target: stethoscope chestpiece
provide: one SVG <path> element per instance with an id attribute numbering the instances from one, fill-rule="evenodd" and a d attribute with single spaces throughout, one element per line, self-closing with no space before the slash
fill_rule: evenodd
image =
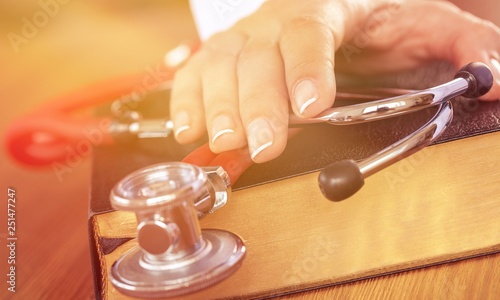
<path id="1" fill-rule="evenodd" d="M 333 109 L 320 117 L 333 124 L 343 124 L 357 122 L 367 122 L 371 120 L 383 119 L 412 112 L 435 105 L 439 105 L 439 109 L 432 119 L 412 134 L 375 154 L 358 162 L 347 160 L 334 163 L 324 168 L 319 174 L 318 183 L 321 191 L 326 198 L 332 201 L 341 201 L 354 195 L 364 184 L 364 179 L 373 174 L 398 161 L 415 153 L 434 142 L 445 130 L 451 122 L 453 115 L 453 111 L 451 103 L 452 98 L 460 95 L 470 98 L 477 98 L 487 93 L 493 85 L 493 76 L 489 68 L 483 63 L 473 62 L 460 69 L 456 74 L 454 80 L 436 87 L 421 91 L 377 101 L 343 107 L 337 110 Z"/>
<path id="2" fill-rule="evenodd" d="M 228 277 L 238 269 L 246 253 L 246 248 L 241 238 L 227 231 L 213 229 L 201 230 L 198 218 L 219 208 L 227 202 L 230 185 L 226 172 L 221 167 L 210 167 L 205 169 L 185 163 L 174 162 L 155 165 L 133 172 L 119 182 L 111 192 L 111 205 L 116 209 L 135 212 L 137 220 L 137 240 L 139 245 L 125 254 L 112 265 L 110 275 L 112 283 L 117 290 L 129 296 L 145 298 L 174 297 L 193 292 L 210 286 Z"/>

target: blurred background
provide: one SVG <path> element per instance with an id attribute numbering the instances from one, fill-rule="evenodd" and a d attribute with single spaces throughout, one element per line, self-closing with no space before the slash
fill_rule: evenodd
<path id="1" fill-rule="evenodd" d="M 89 0 L 85 1 L 71 0 L 8 0 L 0 2 L 0 129 L 3 137 L 7 125 L 15 119 L 58 96 L 80 89 L 94 83 L 119 76 L 144 72 L 148 67 L 154 67 L 162 60 L 165 53 L 182 42 L 197 40 L 196 33 L 189 11 L 188 1 L 168 0 Z M 16 234 L 18 238 L 16 250 L 16 294 L 8 293 L 5 277 L 0 280 L 0 299 L 16 298 L 21 299 L 92 299 L 94 294 L 87 236 L 88 199 L 90 184 L 90 158 L 66 174 L 61 182 L 52 169 L 36 169 L 18 164 L 8 157 L 4 147 L 0 147 L 0 231 L 0 275 L 8 271 L 7 250 L 4 244 L 7 231 L 7 187 L 15 188 L 17 194 L 16 211 Z M 461 1 L 460 6 L 476 14 L 500 24 L 498 0 Z M 29 38 L 13 43 L 11 32 L 20 35 L 24 25 L 46 9 L 51 12 L 47 20 L 41 19 Z"/>
<path id="2" fill-rule="evenodd" d="M 59 96 L 114 77 L 145 72 L 146 68 L 153 68 L 161 62 L 165 53 L 182 42 L 197 40 L 187 1 L 125 0 L 82 1 L 74 0 L 31 0 L 13 1 L 0 1 L 0 131 L 3 139 L 6 128 L 10 122 Z M 20 165 L 9 158 L 2 143 L 0 150 L 0 221 L 0 275 L 8 272 L 7 258 L 8 254 L 4 243 L 7 231 L 7 188 L 12 187 L 17 191 L 16 216 L 16 233 L 18 238 L 16 250 L 16 294 L 8 292 L 5 274 L 0 282 L 0 299 L 54 299 L 94 299 L 92 277 L 87 235 L 88 198 L 90 185 L 90 159 L 88 158 L 70 172 L 65 173 L 61 182 L 51 168 L 39 169 Z M 30 38 L 14 45 L 7 34 L 14 33 L 21 36 L 26 19 L 33 23 L 33 18 L 48 8 L 52 15 L 46 21 L 41 17 Z"/>

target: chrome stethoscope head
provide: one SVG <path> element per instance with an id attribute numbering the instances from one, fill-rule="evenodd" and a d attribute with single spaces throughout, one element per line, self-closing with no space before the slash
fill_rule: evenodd
<path id="1" fill-rule="evenodd" d="M 432 143 L 441 135 L 451 122 L 453 115 L 453 111 L 450 99 L 460 95 L 470 98 L 477 98 L 487 93 L 493 85 L 493 75 L 487 66 L 481 63 L 475 62 L 467 65 L 457 72 L 454 80 L 438 86 L 409 94 L 372 102 L 330 109 L 313 119 L 333 124 L 349 124 L 373 121 L 413 112 L 432 106 L 439 105 L 439 109 L 432 119 L 412 134 L 375 154 L 358 162 L 351 160 L 346 160 L 334 163 L 324 168 L 321 172 L 318 179 L 320 190 L 327 199 L 334 201 L 341 201 L 355 194 L 364 184 L 364 179 L 373 174 L 398 161 L 413 154 Z"/>
<path id="2" fill-rule="evenodd" d="M 201 167 L 179 162 L 174 162 L 150 166 L 131 173 L 114 186 L 110 196 L 112 208 L 135 213 L 137 221 L 137 245 L 117 260 L 111 267 L 110 278 L 114 287 L 121 292 L 132 297 L 152 298 L 181 296 L 210 286 L 233 274 L 241 265 L 246 253 L 244 242 L 240 237 L 225 230 L 211 229 L 201 229 L 198 219 L 217 210 L 226 204 L 231 190 L 227 173 L 220 167 Z"/>

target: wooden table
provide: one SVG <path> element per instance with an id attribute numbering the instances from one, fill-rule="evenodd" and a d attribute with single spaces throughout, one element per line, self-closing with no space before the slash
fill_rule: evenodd
<path id="1" fill-rule="evenodd" d="M 156 65 L 164 52 L 193 34 L 194 29 L 189 20 L 185 3 L 170 1 L 163 10 L 154 5 L 122 5 L 120 1 L 108 1 L 100 6 L 92 2 L 84 3 L 71 2 L 61 7 L 60 12 L 15 54 L 7 39 L 1 39 L 0 56 L 2 68 L 0 75 L 0 111 L 2 115 L 0 126 L 2 132 L 10 121 L 54 97 L 91 83 L 126 73 L 134 73 Z M 1 203 L 6 206 L 6 187 L 15 188 L 17 196 L 17 234 L 19 238 L 16 250 L 17 267 L 15 294 L 8 292 L 4 280 L 0 289 L 0 299 L 90 299 L 94 298 L 87 235 L 87 217 L 90 165 L 88 159 L 83 161 L 60 181 L 51 168 L 42 170 L 21 166 L 10 160 L 2 148 L 0 167 Z M 344 284 L 336 287 L 283 297 L 301 299 L 348 298 L 429 298 L 482 299 L 500 294 L 500 255 L 496 254 L 452 263 Z M 32 17 L 40 8 L 37 1 L 26 1 L 1 8 L 2 37 L 11 31 L 20 32 L 22 25 L 21 17 Z M 0 248 L 0 270 L 8 270 L 6 246 Z M 6 225 L 2 225 L 0 232 L 3 244 L 6 232 Z M 1 214 L 0 224 L 6 224 L 6 214 Z M 492 18 L 494 10 L 484 9 Z M 169 28 L 181 28 L 187 31 L 176 30 L 172 32 Z M 476 176 L 482 176 L 481 169 Z"/>

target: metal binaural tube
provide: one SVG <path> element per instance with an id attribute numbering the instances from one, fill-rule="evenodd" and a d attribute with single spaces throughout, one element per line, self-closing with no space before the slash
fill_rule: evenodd
<path id="1" fill-rule="evenodd" d="M 319 187 L 324 196 L 328 199 L 334 201 L 341 201 L 355 194 L 364 184 L 364 179 L 394 163 L 417 152 L 430 144 L 440 136 L 448 126 L 452 120 L 453 112 L 451 103 L 449 101 L 441 105 L 434 117 L 428 122 L 414 133 L 386 148 L 359 162 L 352 160 L 345 160 L 334 163 L 324 168 L 321 172 L 318 178 Z"/>
<path id="2" fill-rule="evenodd" d="M 447 102 L 441 105 L 435 117 L 411 135 L 369 157 L 364 159 L 358 163 L 359 169 L 364 178 L 366 178 L 392 164 L 415 153 L 429 145 L 439 137 L 449 125 L 453 116 L 453 112 L 451 103 Z"/>
<path id="3" fill-rule="evenodd" d="M 374 121 L 389 118 L 400 115 L 411 113 L 433 106 L 441 104 L 465 92 L 468 88 L 468 83 L 466 79 L 462 78 L 457 78 L 438 86 L 424 90 L 394 97 L 352 105 L 331 108 L 326 110 L 314 118 L 305 119 L 301 119 L 297 117 L 290 116 L 291 124 L 303 124 L 325 122 L 334 125 L 346 125 L 362 123 Z"/>
<path id="4" fill-rule="evenodd" d="M 452 105 L 449 100 L 454 97 L 462 94 L 466 97 L 479 97 L 487 93 L 493 85 L 493 75 L 487 66 L 483 63 L 473 62 L 460 69 L 455 76 L 455 79 L 443 85 L 420 92 L 373 102 L 365 105 L 375 104 L 376 109 L 368 109 L 368 111 L 381 112 L 375 116 L 383 118 L 416 110 L 414 109 L 398 111 L 400 107 L 406 107 L 407 102 L 401 101 L 400 105 L 391 105 L 381 110 L 380 103 L 394 103 L 394 99 L 399 100 L 407 98 L 415 100 L 425 98 L 413 97 L 425 93 L 431 93 L 433 97 L 432 101 L 423 105 L 423 107 L 436 104 L 440 104 L 438 111 L 434 117 L 422 127 L 412 134 L 405 138 L 371 156 L 359 162 L 352 160 L 345 160 L 331 164 L 322 170 L 318 178 L 318 183 L 321 191 L 326 198 L 333 201 L 341 201 L 355 194 L 364 184 L 364 179 L 369 176 L 402 159 L 413 154 L 430 144 L 441 135 L 451 122 L 453 115 Z M 362 104 L 350 107 L 366 107 Z"/>

